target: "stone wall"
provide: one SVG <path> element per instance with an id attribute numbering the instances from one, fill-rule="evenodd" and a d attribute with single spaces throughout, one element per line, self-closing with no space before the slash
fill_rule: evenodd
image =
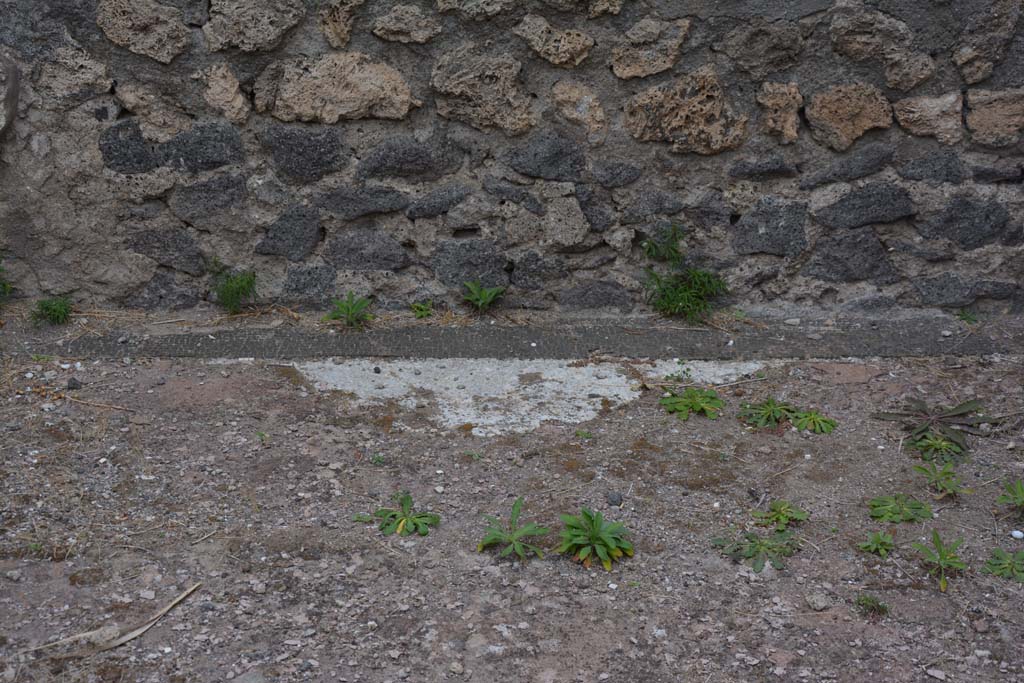
<path id="1" fill-rule="evenodd" d="M 0 244 L 8 274 L 23 295 L 67 294 L 80 303 L 154 308 L 190 306 L 210 295 L 212 263 L 257 270 L 260 299 L 316 305 L 347 290 L 374 295 L 384 307 L 423 298 L 456 302 L 464 280 L 508 286 L 508 305 L 536 308 L 632 308 L 643 303 L 643 240 L 680 225 L 688 263 L 720 272 L 740 302 L 791 302 L 859 310 L 930 306 L 1019 307 L 1024 295 L 1024 32 L 1018 0 L 46 0 L 0 0 L 0 42 L 10 63 L 3 68 L 0 175 Z"/>

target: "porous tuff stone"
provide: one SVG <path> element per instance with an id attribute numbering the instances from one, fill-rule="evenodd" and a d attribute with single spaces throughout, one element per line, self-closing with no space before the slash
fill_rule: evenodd
<path id="1" fill-rule="evenodd" d="M 569 67 L 577 66 L 585 60 L 594 44 L 594 40 L 582 31 L 574 30 L 560 30 L 553 27 L 544 18 L 537 15 L 527 14 L 513 30 L 514 34 L 524 39 L 534 52 L 552 64 Z"/>
<path id="2" fill-rule="evenodd" d="M 629 100 L 625 112 L 625 125 L 633 137 L 642 141 L 662 141 L 672 143 L 672 151 L 679 153 L 691 152 L 703 155 L 712 155 L 740 146 L 745 139 L 747 116 L 735 114 L 726 98 L 714 68 L 708 65 L 674 82 L 643 91 Z"/>
<path id="3" fill-rule="evenodd" d="M 998 201 L 986 199 L 972 194 L 960 193 L 951 198 L 949 202 L 938 214 L 927 220 L 918 222 L 916 226 L 919 233 L 929 239 L 949 239 L 965 249 L 973 250 L 1009 237 L 1010 215 L 1005 206 Z"/>
<path id="4" fill-rule="evenodd" d="M 443 26 L 437 19 L 430 15 L 424 13 L 422 9 L 414 5 L 396 5 L 386 14 L 376 19 L 373 26 L 373 34 L 385 41 L 406 43 L 423 44 L 428 42 L 442 32 Z"/>
<path id="5" fill-rule="evenodd" d="M 209 21 L 203 27 L 203 33 L 212 52 L 234 48 L 244 52 L 252 52 L 270 50 L 277 46 L 288 31 L 299 23 L 305 14 L 305 6 L 302 0 L 210 0 Z"/>
<path id="6" fill-rule="evenodd" d="M 361 217 L 379 213 L 387 213 L 404 210 L 410 203 L 409 197 L 403 192 L 384 186 L 363 186 L 343 187 L 332 190 L 317 197 L 314 202 L 316 206 L 345 220 L 353 220 Z"/>
<path id="7" fill-rule="evenodd" d="M 410 264 L 409 256 L 399 242 L 389 235 L 377 229 L 368 227 L 358 227 L 340 232 L 331 239 L 324 256 L 330 263 L 340 270 L 363 271 L 375 270 L 386 271 L 396 271 Z"/>
<path id="8" fill-rule="evenodd" d="M 799 111 L 804 101 L 796 83 L 783 83 L 763 82 L 757 95 L 757 101 L 764 111 L 761 121 L 763 130 L 779 138 L 782 144 L 789 144 L 797 140 L 800 126 Z"/>
<path id="9" fill-rule="evenodd" d="M 625 35 L 625 42 L 613 48 L 611 66 L 613 73 L 620 79 L 642 78 L 662 72 L 672 68 L 678 59 L 690 28 L 690 21 L 685 19 L 672 22 L 660 21 L 652 17 L 646 17 L 633 26 Z"/>
<path id="10" fill-rule="evenodd" d="M 362 178 L 373 177 L 399 177 L 422 181 L 434 180 L 457 171 L 463 157 L 458 149 L 442 140 L 421 142 L 410 136 L 397 136 L 386 140 L 369 152 L 357 166 L 357 175 Z"/>
<path id="11" fill-rule="evenodd" d="M 966 122 L 971 134 L 972 142 L 991 147 L 1003 147 L 1013 145 L 1021 140 L 1021 134 L 1024 129 L 1024 87 L 997 91 L 989 90 L 969 90 L 967 95 L 968 107 Z"/>
<path id="12" fill-rule="evenodd" d="M 189 31 L 183 20 L 183 15 L 178 9 L 157 3 L 153 0 L 101 0 L 97 6 L 96 21 L 106 37 L 112 42 L 134 53 L 146 56 L 167 65 L 188 47 Z"/>
<path id="13" fill-rule="evenodd" d="M 824 185 L 839 182 L 847 182 L 873 174 L 881 170 L 892 160 L 894 153 L 892 146 L 884 143 L 873 143 L 859 145 L 842 157 L 836 160 L 823 169 L 809 174 L 802 179 L 800 185 L 801 189 L 809 190 Z"/>
<path id="14" fill-rule="evenodd" d="M 899 276 L 888 259 L 885 248 L 880 242 L 872 229 L 868 227 L 825 236 L 817 242 L 810 260 L 800 274 L 829 282 L 853 282 L 867 280 L 880 284 L 889 284 L 899 281 Z"/>
<path id="15" fill-rule="evenodd" d="M 971 16 L 952 55 L 952 61 L 958 66 L 965 81 L 969 84 L 974 84 L 984 80 L 991 75 L 996 64 L 1002 61 L 1011 42 L 1022 11 L 1022 0 L 994 0 L 989 7 Z"/>
<path id="16" fill-rule="evenodd" d="M 836 51 L 858 62 L 873 59 L 881 61 L 885 66 L 886 83 L 889 87 L 904 91 L 915 87 L 933 76 L 937 68 L 933 59 L 927 54 L 913 50 L 914 34 L 904 22 L 887 14 L 867 8 L 855 1 L 842 0 L 833 13 L 830 28 L 830 35 L 833 47 Z"/>
<path id="17" fill-rule="evenodd" d="M 344 119 L 378 118 L 383 119 L 404 119 L 411 109 L 422 104 L 413 97 L 410 88 L 400 73 L 389 65 L 373 61 L 368 55 L 357 52 L 336 52 L 317 58 L 288 60 L 270 65 L 258 79 L 255 88 L 258 111 L 269 111 L 277 118 L 284 121 L 315 121 L 332 124 Z"/>
<path id="18" fill-rule="evenodd" d="M 582 148 L 570 138 L 551 130 L 545 130 L 534 134 L 510 150 L 505 160 L 513 169 L 522 175 L 549 180 L 574 182 L 580 180 L 586 164 L 586 159 Z"/>
<path id="19" fill-rule="evenodd" d="M 758 79 L 772 73 L 786 69 L 796 64 L 803 49 L 804 39 L 799 27 L 794 23 L 787 21 L 766 21 L 762 19 L 755 19 L 750 21 L 745 21 L 731 31 L 716 48 L 725 53 L 742 69 Z"/>
<path id="20" fill-rule="evenodd" d="M 495 242 L 483 239 L 470 239 L 468 240 L 449 240 L 441 242 L 437 247 L 431 259 L 431 266 L 437 278 L 446 286 L 461 288 L 467 281 L 478 281 L 482 286 L 489 287 L 506 286 L 509 281 L 509 275 L 506 269 L 508 259 Z"/>
<path id="21" fill-rule="evenodd" d="M 893 104 L 893 110 L 899 125 L 914 135 L 934 137 L 944 144 L 952 145 L 960 142 L 963 136 L 962 117 L 963 99 L 959 91 L 936 97 L 919 97 L 903 99 Z"/>
<path id="22" fill-rule="evenodd" d="M 812 96 L 806 110 L 807 119 L 815 139 L 837 151 L 844 151 L 850 148 L 857 139 L 870 129 L 891 127 L 892 111 L 888 101 L 878 88 L 868 84 L 857 83 L 832 87 Z"/>
<path id="23" fill-rule="evenodd" d="M 320 9 L 319 18 L 322 31 L 330 46 L 336 49 L 345 48 L 349 41 L 356 12 L 366 0 L 327 0 Z"/>
<path id="24" fill-rule="evenodd" d="M 509 55 L 491 56 L 476 54 L 472 45 L 466 45 L 440 57 L 431 72 L 431 85 L 438 94 L 437 111 L 442 117 L 463 122 L 482 130 L 495 127 L 513 135 L 523 133 L 536 123 L 530 109 L 530 99 L 520 88 L 518 79 L 522 64 Z"/>
<path id="25" fill-rule="evenodd" d="M 433 190 L 414 202 L 406 211 L 406 216 L 413 220 L 440 216 L 448 212 L 472 194 L 472 190 L 467 186 L 459 184 L 453 184 Z"/>
<path id="26" fill-rule="evenodd" d="M 633 298 L 623 285 L 613 281 L 605 280 L 594 280 L 584 282 L 558 293 L 557 298 L 561 305 L 571 308 L 585 309 L 616 308 L 627 310 L 633 307 L 634 302 Z"/>
<path id="27" fill-rule="evenodd" d="M 133 251 L 152 259 L 159 264 L 197 277 L 205 271 L 203 255 L 196 241 L 186 230 L 162 226 L 158 229 L 141 230 L 130 235 L 126 241 L 127 246 Z"/>

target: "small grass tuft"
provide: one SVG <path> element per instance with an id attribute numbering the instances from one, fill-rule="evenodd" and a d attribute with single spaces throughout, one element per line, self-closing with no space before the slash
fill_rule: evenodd
<path id="1" fill-rule="evenodd" d="M 1011 553 L 1005 551 L 1001 549 L 993 549 L 991 558 L 986 563 L 984 568 L 985 572 L 995 576 L 1012 580 L 1020 583 L 1024 583 L 1024 550 Z"/>
<path id="2" fill-rule="evenodd" d="M 865 594 L 858 597 L 855 602 L 858 609 L 863 615 L 870 617 L 879 618 L 887 616 L 890 610 L 889 606 L 877 598 L 873 596 Z"/>
<path id="3" fill-rule="evenodd" d="M 349 291 L 345 299 L 333 301 L 334 307 L 322 320 L 342 320 L 348 327 L 361 328 L 375 317 L 368 311 L 371 305 L 370 300 L 364 297 L 356 297 L 353 292 Z"/>
<path id="4" fill-rule="evenodd" d="M 215 289 L 218 303 L 230 314 L 238 314 L 242 309 L 243 304 L 252 300 L 255 295 L 256 287 L 256 275 L 253 270 L 239 273 L 231 274 L 223 271 L 220 275 Z"/>
<path id="5" fill-rule="evenodd" d="M 1004 488 L 1005 492 L 998 497 L 997 503 L 1001 505 L 1008 505 L 1015 509 L 1020 516 L 1024 519 L 1024 480 L 1018 480 L 1014 482 L 1007 482 Z"/>
<path id="6" fill-rule="evenodd" d="M 471 281 L 463 283 L 468 292 L 463 299 L 476 308 L 477 312 L 482 314 L 489 310 L 499 298 L 505 293 L 505 287 L 496 287 L 490 288 L 484 287 L 477 281 Z"/>
<path id="7" fill-rule="evenodd" d="M 432 300 L 428 300 L 421 302 L 411 302 L 410 307 L 416 319 L 423 319 L 432 317 L 434 313 Z"/>
<path id="8" fill-rule="evenodd" d="M 955 553 L 963 542 L 962 538 L 947 544 L 941 538 L 937 530 L 932 530 L 932 547 L 919 543 L 913 543 L 912 546 L 922 554 L 924 564 L 930 567 L 929 573 L 939 577 L 939 584 L 940 592 L 946 592 L 948 585 L 947 574 L 966 569 L 966 563 Z"/>
<path id="9" fill-rule="evenodd" d="M 651 269 L 647 270 L 648 279 L 645 285 L 647 292 L 647 301 L 655 310 L 664 315 L 682 317 L 691 321 L 699 321 L 705 319 L 711 311 L 713 300 L 727 293 L 727 287 L 724 281 L 714 273 L 694 268 L 687 268 L 679 272 L 662 275 Z"/>
<path id="10" fill-rule="evenodd" d="M 70 321 L 72 313 L 72 306 L 69 300 L 65 297 L 57 297 L 38 301 L 31 315 L 33 321 L 38 324 L 45 322 L 51 325 L 63 325 Z"/>
<path id="11" fill-rule="evenodd" d="M 861 550 L 870 554 L 874 554 L 878 555 L 884 559 L 894 550 L 895 546 L 893 536 L 884 532 L 873 532 L 865 542 L 860 543 L 857 547 Z"/>
<path id="12" fill-rule="evenodd" d="M 380 508 L 371 515 L 356 515 L 354 520 L 358 522 L 371 522 L 376 519 L 380 519 L 379 529 L 385 536 L 395 534 L 406 536 L 415 532 L 421 536 L 428 536 L 430 526 L 437 526 L 440 522 L 440 516 L 432 513 L 418 512 L 413 509 L 413 500 L 410 494 L 406 492 L 395 495 L 398 508 Z"/>
<path id="13" fill-rule="evenodd" d="M 478 545 L 477 551 L 482 552 L 488 547 L 494 545 L 505 545 L 499 554 L 500 557 L 507 557 L 514 553 L 525 563 L 529 554 L 535 554 L 539 559 L 543 559 L 543 553 L 540 548 L 525 541 L 526 538 L 544 536 L 550 531 L 546 528 L 540 527 L 531 522 L 519 526 L 519 519 L 524 500 L 520 496 L 513 504 L 508 524 L 504 525 L 497 518 L 490 516 L 485 517 L 489 524 L 485 531 L 485 535 Z"/>
<path id="14" fill-rule="evenodd" d="M 898 493 L 894 495 L 875 498 L 869 501 L 870 513 L 871 518 L 886 522 L 896 523 L 905 522 L 917 522 L 931 519 L 932 512 L 929 506 L 906 495 Z"/>
<path id="15" fill-rule="evenodd" d="M 776 500 L 771 503 L 767 511 L 752 511 L 752 516 L 759 521 L 755 523 L 760 526 L 773 526 L 775 531 L 781 532 L 786 530 L 790 524 L 806 521 L 809 517 L 809 513 L 795 506 L 787 500 Z"/>

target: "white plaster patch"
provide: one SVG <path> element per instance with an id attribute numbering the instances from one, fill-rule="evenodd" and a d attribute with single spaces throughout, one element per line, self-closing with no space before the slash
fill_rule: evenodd
<path id="1" fill-rule="evenodd" d="M 596 418 L 605 400 L 616 405 L 636 400 L 641 392 L 637 380 L 626 371 L 626 364 L 612 362 L 588 363 L 566 360 L 476 359 L 423 359 L 419 360 L 346 358 L 329 361 L 301 362 L 294 365 L 319 391 L 338 391 L 350 394 L 357 405 L 374 405 L 392 401 L 410 409 L 425 400 L 435 403 L 438 426 L 451 429 L 472 423 L 474 434 L 483 436 L 514 432 L 529 432 L 548 421 L 575 424 Z M 688 362 L 690 382 L 715 384 L 731 381 L 761 369 L 766 364 L 753 362 Z M 633 365 L 635 369 L 656 380 L 681 369 L 675 361 L 664 361 L 651 365 Z"/>

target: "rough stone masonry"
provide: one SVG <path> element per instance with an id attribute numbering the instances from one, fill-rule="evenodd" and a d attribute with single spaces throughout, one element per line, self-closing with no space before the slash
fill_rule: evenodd
<path id="1" fill-rule="evenodd" d="M 82 303 L 152 308 L 187 307 L 211 296 L 213 259 L 237 269 L 255 269 L 260 299 L 317 306 L 349 289 L 395 307 L 417 299 L 455 302 L 464 280 L 508 287 L 507 305 L 568 310 L 641 307 L 645 265 L 640 243 L 680 226 L 688 264 L 717 271 L 742 302 L 790 302 L 860 311 L 910 307 L 1021 309 L 1024 298 L 1024 31 L 1019 0 L 407 0 L 0 0 L 1 65 L 0 241 L 5 269 L 21 295 L 65 294 Z"/>

